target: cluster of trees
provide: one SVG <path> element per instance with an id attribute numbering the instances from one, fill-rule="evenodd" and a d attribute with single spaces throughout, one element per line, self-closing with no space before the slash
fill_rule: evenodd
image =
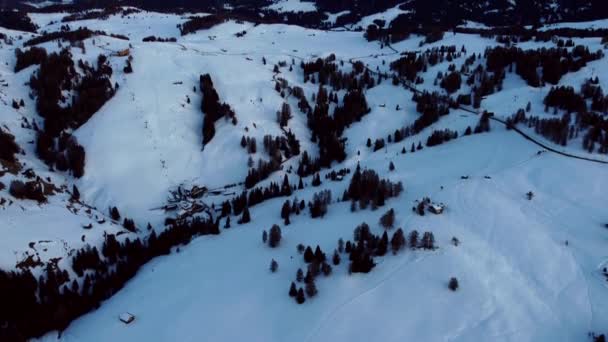
<path id="1" fill-rule="evenodd" d="M 301 268 L 296 272 L 296 281 L 291 283 L 289 295 L 295 299 L 298 304 L 301 304 L 305 302 L 304 292 L 310 298 L 315 296 L 318 292 L 315 282 L 315 280 L 322 272 L 326 277 L 332 274 L 332 267 L 327 261 L 326 255 L 317 244 L 317 246 L 314 252 L 310 246 L 304 247 L 301 243 L 298 247 L 298 252 L 302 254 L 304 261 L 307 265 L 307 270 L 305 275 Z M 296 283 L 304 282 L 304 288 L 296 289 Z"/>
<path id="2" fill-rule="evenodd" d="M 143 42 L 175 42 L 178 40 L 174 37 L 164 38 L 160 37 L 152 36 L 147 36 L 142 39 Z"/>
<path id="3" fill-rule="evenodd" d="M 279 155 L 279 160 L 272 159 L 268 162 L 261 159 L 258 160 L 258 164 L 256 168 L 250 168 L 244 182 L 247 189 L 251 189 L 259 182 L 267 178 L 273 172 L 279 169 L 280 165 L 280 153 Z"/>
<path id="4" fill-rule="evenodd" d="M 299 202 L 296 196 L 291 203 L 288 199 L 282 204 L 280 216 L 284 221 L 285 225 L 290 225 L 290 215 L 293 214 L 299 215 L 301 211 L 305 209 L 305 204 L 304 200 L 300 201 Z"/>
<path id="5" fill-rule="evenodd" d="M 132 7 L 125 8 L 111 4 L 108 6 L 104 7 L 100 10 L 96 11 L 85 10 L 70 14 L 62 18 L 62 22 L 80 21 L 87 20 L 97 19 L 98 20 L 104 20 L 108 19 L 112 15 L 120 15 L 124 17 L 130 14 L 142 12 L 139 9 Z"/>
<path id="6" fill-rule="evenodd" d="M 552 88 L 544 99 L 545 111 L 552 107 L 556 115 L 559 108 L 565 112 L 561 117 L 549 118 L 541 118 L 537 116 L 526 116 L 526 112 L 522 108 L 507 120 L 507 127 L 509 128 L 521 123 L 534 128 L 536 134 L 541 135 L 559 145 L 566 146 L 568 141 L 578 137 L 580 131 L 586 131 L 582 141 L 583 148 L 589 152 L 596 151 L 596 144 L 598 153 L 608 153 L 608 121 L 603 114 L 599 114 L 595 111 L 605 112 L 604 104 L 606 99 L 597 79 L 588 79 L 581 87 L 580 94 L 571 87 L 560 86 Z M 587 108 L 587 102 L 591 98 L 591 112 Z"/>
<path id="7" fill-rule="evenodd" d="M 277 111 L 277 123 L 278 121 L 280 127 L 282 128 L 286 126 L 287 126 L 288 122 L 292 117 L 291 106 L 286 102 L 282 104 L 281 109 L 280 111 Z"/>
<path id="8" fill-rule="evenodd" d="M 10 185 L 9 189 L 9 193 L 14 197 L 18 199 L 28 199 L 37 201 L 41 203 L 46 201 L 46 197 L 44 193 L 44 187 L 40 179 L 36 179 L 31 181 L 23 182 L 19 180 L 13 180 Z"/>
<path id="9" fill-rule="evenodd" d="M 203 133 L 203 144 L 207 144 L 212 139 L 215 134 L 215 122 L 223 117 L 231 119 L 233 124 L 236 124 L 236 117 L 234 112 L 228 104 L 224 103 L 220 103 L 219 96 L 214 86 L 210 74 L 205 74 L 200 76 L 199 82 L 201 91 L 203 95 L 201 107 L 202 110 L 205 115 L 204 117 L 202 133 Z"/>
<path id="10" fill-rule="evenodd" d="M 450 107 L 456 107 L 456 105 L 451 99 L 436 92 L 430 93 L 426 91 L 420 93 L 414 93 L 413 99 L 416 103 L 416 110 L 422 115 L 411 125 L 411 130 L 413 134 L 417 134 L 425 128 L 438 121 L 441 116 L 449 114 Z"/>
<path id="11" fill-rule="evenodd" d="M 290 196 L 294 188 L 290 185 L 287 177 L 284 177 L 282 185 L 272 182 L 266 187 L 256 187 L 248 191 L 243 191 L 240 195 L 236 196 L 231 200 L 224 201 L 221 206 L 221 216 L 223 217 L 232 214 L 237 215 L 241 215 L 246 208 L 251 207 L 270 199 L 280 197 Z"/>
<path id="12" fill-rule="evenodd" d="M 0 12 L 0 27 L 8 28 L 9 29 L 28 32 L 36 32 L 38 27 L 32 22 L 27 12 L 8 9 L 3 8 Z"/>
<path id="13" fill-rule="evenodd" d="M 347 92 L 344 96 L 342 106 L 336 106 L 333 115 L 329 116 L 329 98 L 326 90 L 323 86 L 319 86 L 319 90 L 316 97 L 316 104 L 315 109 L 307 114 L 307 124 L 312 134 L 312 141 L 317 143 L 319 147 L 319 157 L 318 164 L 322 167 L 329 167 L 332 161 L 342 162 L 346 157 L 345 148 L 344 144 L 345 140 L 341 138 L 344 129 L 354 122 L 360 121 L 362 117 L 370 112 L 363 90 L 359 89 L 354 89 Z M 308 175 L 303 171 L 300 176 Z M 303 156 L 301 164 L 305 165 Z"/>
<path id="14" fill-rule="evenodd" d="M 447 128 L 443 130 L 437 130 L 433 131 L 431 135 L 427 138 L 426 146 L 430 147 L 442 144 L 451 140 L 454 139 L 458 138 L 458 133 Z"/>
<path id="15" fill-rule="evenodd" d="M 406 54 L 400 58 L 390 63 L 390 69 L 396 71 L 399 76 L 404 78 L 411 82 L 420 83 L 422 79 L 417 75 L 421 72 L 427 72 L 428 67 L 436 65 L 445 61 L 451 62 L 455 59 L 460 57 L 462 52 L 458 52 L 456 46 L 441 46 L 428 49 L 421 53 L 416 53 L 412 52 Z"/>
<path id="16" fill-rule="evenodd" d="M 457 71 L 452 71 L 442 78 L 440 85 L 443 88 L 450 94 L 455 92 L 460 89 L 462 80 L 460 73 Z"/>
<path id="17" fill-rule="evenodd" d="M 398 196 L 403 190 L 402 182 L 394 183 L 386 179 L 381 179 L 374 170 L 366 169 L 362 171 L 358 164 L 357 167 L 351 179 L 348 189 L 344 192 L 343 201 L 350 201 L 353 203 L 351 209 L 356 210 L 355 203 L 358 202 L 359 208 L 364 209 L 371 203 L 373 208 L 377 208 L 385 205 L 386 199 Z"/>
<path id="18" fill-rule="evenodd" d="M 473 132 L 474 133 L 476 134 L 490 131 L 490 118 L 493 114 L 486 111 L 483 111 L 485 112 L 481 115 L 477 125 L 476 126 Z M 465 131 L 465 135 L 467 135 L 466 133 Z"/>
<path id="19" fill-rule="evenodd" d="M 4 322 L 0 330 L 0 339 L 7 341 L 24 341 L 28 338 L 38 337 L 49 331 L 65 329 L 72 320 L 85 313 L 98 307 L 102 301 L 108 298 L 122 288 L 127 281 L 132 278 L 141 266 L 156 256 L 169 254 L 171 247 L 187 243 L 195 236 L 210 234 L 220 234 L 218 222 L 196 218 L 188 221 L 174 222 L 158 235 L 154 231 L 144 240 L 127 238 L 122 242 L 117 241 L 116 236 L 108 234 L 101 249 L 87 246 L 76 252 L 72 258 L 71 263 L 77 275 L 85 275 L 81 282 L 76 279 L 70 279 L 68 272 L 51 263 L 47 264 L 44 274 L 37 280 L 28 269 L 10 272 L 0 271 L 0 301 L 5 304 L 0 307 L 0 320 Z"/>
<path id="20" fill-rule="evenodd" d="M 558 109 L 564 110 L 568 113 L 583 112 L 587 110 L 587 105 L 584 97 L 576 92 L 572 86 L 559 86 L 557 87 L 552 87 L 544 99 L 544 103 L 547 109 L 551 107 Z M 588 91 L 587 89 L 583 89 Z"/>
<path id="21" fill-rule="evenodd" d="M 19 146 L 15 141 L 15 137 L 7 131 L 0 127 L 0 159 L 12 163 L 14 163 L 16 160 L 15 154 L 19 153 L 21 150 Z"/>
<path id="22" fill-rule="evenodd" d="M 344 253 L 348 254 L 349 266 L 349 273 L 369 273 L 375 265 L 374 257 L 380 257 L 386 255 L 390 250 L 394 254 L 407 247 L 414 249 L 419 248 L 430 250 L 435 249 L 435 240 L 432 232 L 425 232 L 421 238 L 415 229 L 406 237 L 401 227 L 395 231 L 390 239 L 386 230 L 380 236 L 372 234 L 369 225 L 362 223 L 353 230 L 353 241 L 344 241 L 340 239 L 331 259 L 331 263 L 335 266 L 340 265 L 342 258 L 340 254 Z M 322 273 L 328 277 L 333 271 L 326 255 L 317 244 L 315 250 L 310 246 L 299 244 L 297 248 L 299 253 L 303 255 L 304 262 L 308 265 L 306 273 L 300 268 L 296 274 L 296 280 L 290 284 L 289 295 L 295 299 L 299 305 L 306 301 L 305 292 L 308 297 L 314 297 L 317 293 L 315 278 Z M 296 284 L 304 282 L 304 288 L 298 289 Z M 394 211 L 389 210 L 386 215 L 394 214 Z"/>
<path id="23" fill-rule="evenodd" d="M 78 76 L 69 50 L 65 49 L 60 52 L 51 54 L 41 61 L 39 70 L 31 76 L 29 85 L 36 93 L 36 107 L 39 113 L 44 119 L 44 129 L 38 132 L 36 147 L 36 151 L 39 157 L 49 165 L 53 166 L 62 171 L 71 170 L 75 177 L 81 177 L 84 173 L 85 151 L 78 143 L 66 130 L 77 128 L 89 120 L 92 115 L 106 102 L 114 95 L 115 91 L 110 81 L 112 70 L 105 55 L 100 55 L 97 60 L 96 68 L 81 60 L 77 63 L 84 75 Z M 65 90 L 71 90 L 74 94 L 69 105 L 63 94 Z"/>
<path id="24" fill-rule="evenodd" d="M 514 47 L 507 48 L 499 46 L 486 49 L 485 53 L 487 70 L 491 72 L 504 72 L 505 68 L 515 66 L 515 72 L 523 78 L 530 86 L 539 87 L 544 83 L 557 84 L 563 75 L 569 72 L 576 72 L 586 65 L 591 61 L 597 60 L 603 57 L 603 52 L 600 50 L 594 53 L 590 52 L 587 46 L 578 45 L 569 51 L 567 48 L 552 48 L 548 49 L 544 48 L 533 50 L 524 50 Z M 540 76 L 538 71 L 539 67 L 541 71 Z"/>
<path id="25" fill-rule="evenodd" d="M 32 46 L 56 40 L 66 41 L 72 43 L 80 42 L 97 35 L 101 35 L 110 36 L 119 39 L 128 40 L 128 37 L 116 34 L 109 34 L 103 31 L 97 30 L 91 30 L 85 27 L 81 27 L 75 30 L 70 30 L 69 26 L 62 26 L 61 30 L 47 33 L 34 37 L 24 43 L 24 46 Z"/>
<path id="26" fill-rule="evenodd" d="M 278 247 L 280 243 L 282 236 L 281 230 L 279 226 L 275 224 L 270 229 L 268 234 L 264 229 L 263 234 L 263 238 L 262 236 L 263 243 L 268 243 L 269 247 L 274 248 Z"/>
<path id="27" fill-rule="evenodd" d="M 206 16 L 198 16 L 190 17 L 188 20 L 181 24 L 178 24 L 178 27 L 182 36 L 202 30 L 209 29 L 224 22 L 225 18 L 220 15 L 208 15 Z"/>
<path id="28" fill-rule="evenodd" d="M 44 48 L 38 47 L 33 47 L 24 51 L 18 48 L 15 50 L 16 58 L 15 72 L 17 72 L 28 67 L 32 65 L 38 65 L 47 59 L 47 52 Z"/>
<path id="29" fill-rule="evenodd" d="M 321 191 L 314 194 L 312 201 L 310 201 L 308 205 L 311 217 L 314 218 L 323 217 L 327 212 L 327 208 L 331 201 L 332 195 L 330 189 L 325 190 Z"/>
<path id="30" fill-rule="evenodd" d="M 249 154 L 255 154 L 257 151 L 257 142 L 255 138 L 256 137 L 242 136 L 240 144 L 242 148 L 245 148 Z"/>
<path id="31" fill-rule="evenodd" d="M 344 168 L 337 171 L 333 170 L 325 175 L 325 179 L 331 180 L 334 181 L 339 181 L 343 179 L 343 177 L 350 173 L 350 169 L 348 168 Z"/>

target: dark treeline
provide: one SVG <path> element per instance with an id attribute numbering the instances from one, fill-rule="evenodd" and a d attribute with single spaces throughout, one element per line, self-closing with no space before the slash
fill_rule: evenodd
<path id="1" fill-rule="evenodd" d="M 204 118 L 202 131 L 203 135 L 203 144 L 207 144 L 215 136 L 215 122 L 223 117 L 231 120 L 233 124 L 236 124 L 236 117 L 234 112 L 228 104 L 224 103 L 220 103 L 219 95 L 215 89 L 210 74 L 205 74 L 200 76 L 200 88 L 203 95 L 201 106 L 201 108 L 204 114 Z"/>
<path id="2" fill-rule="evenodd" d="M 70 279 L 68 272 L 60 269 L 51 263 L 47 264 L 44 274 L 37 280 L 29 270 L 9 272 L 0 271 L 0 300 L 3 304 L 0 308 L 0 321 L 4 322 L 0 327 L 0 341 L 24 341 L 28 338 L 41 336 L 45 333 L 54 330 L 63 330 L 76 318 L 98 307 L 102 301 L 108 298 L 121 289 L 127 281 L 135 275 L 138 269 L 152 258 L 170 253 L 171 247 L 186 244 L 195 236 L 221 233 L 217 222 L 196 218 L 189 221 L 174 222 L 158 235 L 154 231 L 143 241 L 138 238 L 119 242 L 113 234 L 106 235 L 101 251 L 94 247 L 87 246 L 77 251 L 71 260 L 73 269 L 80 278 L 84 277 L 80 283 L 77 279 Z"/>
<path id="3" fill-rule="evenodd" d="M 392 235 L 390 239 L 386 229 L 381 235 L 372 234 L 370 227 L 366 223 L 362 223 L 353 230 L 353 240 L 344 241 L 340 238 L 331 258 L 331 264 L 335 267 L 340 266 L 343 254 L 347 254 L 349 262 L 348 267 L 349 274 L 356 273 L 369 273 L 376 265 L 374 258 L 385 256 L 389 251 L 395 254 L 406 248 L 432 250 L 436 249 L 434 236 L 432 232 L 426 232 L 420 237 L 417 230 L 411 231 L 407 237 L 402 229 L 398 228 Z M 298 253 L 302 254 L 303 260 L 306 264 L 306 273 L 300 268 L 296 273 L 296 279 L 291 284 L 288 294 L 295 299 L 296 303 L 302 304 L 306 301 L 306 297 L 311 298 L 317 295 L 318 291 L 315 282 L 318 276 L 322 274 L 328 278 L 332 273 L 330 261 L 325 252 L 317 245 L 315 249 L 310 246 L 297 245 Z M 297 288 L 297 284 L 304 283 L 304 287 Z"/>
<path id="4" fill-rule="evenodd" d="M 589 62 L 599 59 L 603 57 L 603 53 L 600 50 L 592 54 L 587 47 L 581 45 L 574 47 L 571 52 L 566 48 L 543 48 L 535 50 L 523 50 L 515 47 L 507 48 L 498 46 L 493 48 L 488 48 L 485 53 L 487 70 L 491 72 L 504 72 L 505 68 L 515 66 L 515 72 L 523 78 L 531 86 L 536 87 L 540 86 L 544 83 L 557 84 L 562 76 L 570 72 L 577 72 Z M 537 73 L 539 68 L 541 68 L 541 74 Z"/>
<path id="5" fill-rule="evenodd" d="M 242 214 L 245 209 L 256 205 L 270 199 L 279 197 L 290 196 L 293 192 L 294 186 L 290 185 L 288 177 L 285 176 L 281 185 L 272 182 L 266 187 L 257 187 L 247 191 L 243 191 L 240 195 L 236 196 L 231 200 L 224 201 L 221 206 L 221 216 L 224 217 L 232 214 L 237 216 Z"/>
<path id="6" fill-rule="evenodd" d="M 590 153 L 596 151 L 604 154 L 608 153 L 608 120 L 605 115 L 608 108 L 608 97 L 604 96 L 597 78 L 586 80 L 582 86 L 579 94 L 571 87 L 560 86 L 552 88 L 544 99 L 546 113 L 553 107 L 554 118 L 543 118 L 536 116 L 528 116 L 522 108 L 507 120 L 507 128 L 519 124 L 523 124 L 534 129 L 535 133 L 543 136 L 556 144 L 566 146 L 569 140 L 578 138 L 580 133 L 584 133 L 581 147 Z M 561 116 L 557 116 L 559 109 L 565 112 Z M 591 102 L 592 107 L 588 108 L 587 100 Z"/>
<path id="7" fill-rule="evenodd" d="M 4 10 L 0 8 L 0 26 L 8 29 L 21 31 L 32 32 L 36 32 L 37 27 L 31 20 L 27 12 L 23 11 Z"/>
<path id="8" fill-rule="evenodd" d="M 12 163 L 16 162 L 15 154 L 19 153 L 21 150 L 19 146 L 15 141 L 15 137 L 12 134 L 0 127 L 0 160 L 3 160 L 7 162 Z"/>
<path id="9" fill-rule="evenodd" d="M 176 42 L 177 40 L 175 37 L 165 38 L 153 36 L 147 36 L 142 39 L 143 42 Z"/>
<path id="10" fill-rule="evenodd" d="M 29 49 L 24 51 L 18 48 L 15 51 L 16 55 L 16 59 L 15 72 L 17 72 L 32 65 L 38 65 L 47 59 L 47 53 L 45 49 L 40 47 L 33 47 Z"/>
<path id="11" fill-rule="evenodd" d="M 414 82 L 418 84 L 422 83 L 422 79 L 417 75 L 421 72 L 427 72 L 428 67 L 436 65 L 445 61 L 452 62 L 455 58 L 459 58 L 464 49 L 460 51 L 457 50 L 456 46 L 442 46 L 428 49 L 421 53 L 417 53 L 413 52 L 405 54 L 404 56 L 390 63 L 391 69 L 397 72 L 399 76 L 406 78 L 409 82 Z"/>
<path id="12" fill-rule="evenodd" d="M 39 70 L 30 77 L 30 87 L 36 92 L 36 107 L 38 112 L 44 119 L 44 128 L 38 132 L 36 147 L 36 151 L 39 157 L 48 164 L 56 167 L 61 171 L 71 170 L 76 177 L 82 177 L 84 170 L 85 151 L 66 130 L 78 128 L 87 121 L 106 102 L 113 96 L 115 91 L 110 81 L 112 70 L 105 55 L 99 55 L 96 67 L 79 60 L 78 65 L 85 74 L 78 78 L 70 51 L 65 49 L 60 52 L 51 54 L 41 61 Z M 75 95 L 70 99 L 66 99 L 63 95 L 64 90 L 71 90 Z"/>
<path id="13" fill-rule="evenodd" d="M 448 129 L 443 129 L 445 130 L 436 130 L 432 132 L 432 133 L 427 139 L 426 146 L 430 147 L 442 144 L 458 137 L 458 133 L 456 131 L 452 131 Z"/>
<path id="14" fill-rule="evenodd" d="M 141 12 L 139 9 L 133 8 L 124 8 L 117 6 L 108 5 L 100 11 L 78 11 L 62 18 L 61 22 L 67 22 L 87 20 L 97 19 L 98 20 L 104 20 L 108 19 L 111 15 L 120 15 L 124 18 L 126 16 L 130 14 Z"/>
<path id="15" fill-rule="evenodd" d="M 356 207 L 354 205 L 358 202 L 360 209 L 365 209 L 371 203 L 373 209 L 384 206 L 387 199 L 398 196 L 403 190 L 402 182 L 394 183 L 386 179 L 381 179 L 374 170 L 366 169 L 362 171 L 358 164 L 352 177 L 348 189 L 344 192 L 342 200 L 353 202 L 353 211 Z"/>
<path id="16" fill-rule="evenodd" d="M 190 19 L 178 26 L 178 27 L 182 36 L 188 34 L 193 33 L 200 30 L 205 30 L 224 22 L 226 18 L 221 16 L 215 15 L 210 15 L 206 16 L 200 17 L 199 16 L 188 18 Z"/>
<path id="17" fill-rule="evenodd" d="M 307 124 L 312 134 L 312 141 L 317 143 L 319 147 L 319 158 L 313 161 L 306 152 L 301 158 L 297 172 L 302 177 L 318 172 L 323 167 L 329 167 L 333 161 L 341 162 L 346 158 L 345 145 L 345 139 L 341 137 L 345 129 L 355 122 L 360 121 L 362 117 L 370 112 L 364 93 L 365 89 L 375 86 L 375 80 L 361 63 L 355 63 L 353 70 L 350 74 L 345 74 L 339 71 L 337 66 L 333 61 L 336 57 L 332 55 L 325 60 L 318 59 L 309 63 L 302 63 L 301 67 L 304 71 L 304 82 L 319 83 L 318 93 L 313 94 L 314 109 L 301 100 L 299 108 L 307 113 Z M 334 91 L 328 91 L 324 84 L 330 85 L 336 91 L 342 89 L 348 89 L 340 105 L 337 95 Z M 335 105 L 333 115 L 328 114 L 332 101 Z"/>
<path id="18" fill-rule="evenodd" d="M 43 33 L 42 35 L 32 38 L 24 43 L 24 46 L 31 46 L 55 40 L 60 40 L 69 42 L 73 43 L 82 41 L 97 35 L 102 35 L 124 40 L 129 40 L 127 36 L 115 34 L 109 34 L 103 31 L 96 30 L 96 31 L 91 30 L 85 27 L 81 27 L 75 30 L 70 30 L 68 26 L 62 26 L 60 31 L 58 31 L 47 33 Z"/>
<path id="19" fill-rule="evenodd" d="M 291 131 L 284 132 L 287 137 L 273 137 L 269 135 L 264 136 L 263 141 L 264 149 L 270 159 L 269 161 L 259 160 L 256 168 L 250 168 L 247 176 L 245 180 L 245 186 L 249 189 L 260 181 L 269 177 L 271 173 L 280 169 L 283 158 L 288 159 L 300 153 L 300 144 Z M 243 137 L 240 145 L 247 149 L 249 153 L 253 153 L 257 150 L 255 138 Z"/>

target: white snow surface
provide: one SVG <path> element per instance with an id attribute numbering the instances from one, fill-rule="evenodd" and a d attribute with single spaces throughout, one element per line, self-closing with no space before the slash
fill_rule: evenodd
<path id="1" fill-rule="evenodd" d="M 279 215 L 284 198 L 273 199 L 251 208 L 252 223 L 224 228 L 219 236 L 197 238 L 171 255 L 154 259 L 100 308 L 76 320 L 61 336 L 60 341 L 335 341 L 584 341 L 589 331 L 603 331 L 608 325 L 608 287 L 598 268 L 606 263 L 608 166 L 538 151 L 539 147 L 493 122 L 491 132 L 456 139 L 445 144 L 410 153 L 412 143 L 424 142 L 434 129 L 456 129 L 461 136 L 467 126 L 475 126 L 479 117 L 457 109 L 417 135 L 374 153 L 365 146 L 367 138 L 384 138 L 398 128 L 411 123 L 418 117 L 410 92 L 391 84 L 390 78 L 365 93 L 371 112 L 346 130 L 348 159 L 332 169 L 363 167 L 377 170 L 383 178 L 404 182 L 405 192 L 378 210 L 350 211 L 350 203 L 332 202 L 324 219 L 310 219 L 306 210 L 285 227 Z M 365 40 L 361 32 L 326 32 L 285 25 L 257 25 L 232 21 L 181 38 L 176 25 L 186 20 L 185 16 L 143 12 L 121 17 L 67 23 L 73 28 L 81 26 L 129 36 L 130 42 L 99 35 L 85 41 L 86 53 L 72 47 L 73 56 L 92 62 L 99 56 L 130 47 L 134 73 L 123 74 L 124 58 L 110 57 L 118 92 L 86 124 L 73 132 L 87 152 L 85 176 L 77 180 L 66 174 L 51 171 L 35 157 L 34 132 L 20 127 L 23 118 L 41 123 L 26 83 L 36 66 L 14 73 L 14 50 L 30 35 L 0 29 L 15 40 L 13 45 L 0 45 L 0 81 L 0 123 L 12 132 L 25 153 L 19 161 L 68 190 L 76 183 L 84 203 L 98 209 L 69 211 L 66 191 L 51 197 L 46 205 L 23 200 L 0 208 L 0 267 L 10 268 L 34 252 L 44 261 L 61 256 L 60 266 L 67 266 L 69 251 L 87 244 L 100 245 L 105 232 L 134 237 L 111 220 L 84 231 L 81 226 L 106 215 L 108 206 L 116 206 L 142 227 L 149 221 L 158 230 L 166 216 L 150 209 L 164 205 L 168 190 L 180 184 L 201 184 L 213 189 L 244 180 L 248 155 L 239 145 L 242 135 L 257 137 L 258 152 L 253 159 L 266 158 L 261 142 L 264 134 L 281 135 L 275 114 L 286 100 L 295 114 L 288 125 L 312 156 L 318 153 L 294 98 L 284 99 L 273 89 L 277 76 L 303 88 L 309 98 L 319 85 L 304 82 L 299 63 L 334 53 L 349 71 L 348 60 L 361 60 L 374 70 L 386 71 L 401 51 L 417 51 L 422 37 L 414 36 L 393 46 L 398 52 Z M 396 209 L 396 226 L 406 230 L 433 231 L 439 248 L 434 251 L 407 250 L 375 259 L 378 264 L 371 273 L 348 275 L 346 254 L 331 276 L 317 280 L 318 295 L 299 306 L 286 294 L 298 268 L 306 267 L 295 245 L 318 245 L 330 256 L 339 238 L 352 239 L 352 230 L 364 221 L 378 234 L 382 232 L 377 220 L 389 208 Z M 550 87 L 530 88 L 516 74 L 508 74 L 502 91 L 483 100 L 482 107 L 506 118 L 530 101 L 535 114 L 542 114 L 542 100 Z M 209 72 L 221 99 L 233 108 L 239 122 L 217 121 L 214 140 L 202 147 L 199 75 Z M 473 35 L 446 33 L 444 39 L 421 49 L 444 45 L 465 45 L 468 53 L 481 53 L 497 41 Z M 577 89 L 585 78 L 598 75 L 603 88 L 608 90 L 608 81 L 602 77 L 608 69 L 605 57 L 560 80 Z M 337 183 L 324 179 L 320 188 L 308 187 L 290 196 L 309 201 L 314 193 L 327 188 L 339 199 L 351 177 Z M 425 195 L 447 207 L 443 215 L 416 216 L 410 208 Z M 283 239 L 275 250 L 261 243 L 262 231 L 281 224 Z M 43 29 L 56 30 L 60 25 L 61 14 L 38 14 L 31 17 Z M 446 71 L 449 63 L 442 63 L 422 74 L 424 89 L 441 90 L 432 83 L 438 71 Z M 287 0 L 274 4 L 286 11 L 311 10 L 308 2 Z M 298 166 L 295 157 L 260 185 L 282 180 L 289 166 Z M 140 40 L 149 35 L 178 38 L 177 43 L 145 43 Z M 398 15 L 398 7 L 378 16 L 365 17 L 361 24 Z M 599 39 L 575 40 L 593 50 L 602 48 Z M 449 277 L 457 277 L 461 286 L 457 292 L 447 290 Z M 137 318 L 127 326 L 117 318 L 127 311 Z M 584 155 L 579 143 L 572 142 L 563 150 Z M 26 106 L 16 111 L 10 107 L 13 98 L 23 98 Z M 271 258 L 280 263 L 277 273 L 267 271 Z M 272 67 L 283 60 L 288 63 L 275 75 Z M 58 49 L 56 41 L 42 45 L 51 52 Z M 6 174 L 0 180 L 7 185 L 17 176 Z M 55 331 L 39 340 L 58 341 Z M 536 48 L 553 43 L 530 43 L 522 48 Z M 535 192 L 532 202 L 524 198 L 527 191 Z M 452 61 L 459 68 L 467 56 Z M 453 247 L 451 237 L 457 237 L 462 244 Z M 6 189 L 0 191 L 0 197 L 11 198 Z M 287 175 L 294 184 L 299 178 L 292 173 Z M 393 173 L 387 170 L 390 161 L 396 165 Z M 217 204 L 227 197 L 210 197 Z M 234 34 L 246 30 L 242 39 Z"/>
<path id="2" fill-rule="evenodd" d="M 314 2 L 301 0 L 277 0 L 266 8 L 280 12 L 309 12 L 316 11 L 316 7 Z"/>

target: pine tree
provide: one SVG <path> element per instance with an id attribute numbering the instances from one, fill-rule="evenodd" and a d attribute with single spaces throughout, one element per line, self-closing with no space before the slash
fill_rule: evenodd
<path id="1" fill-rule="evenodd" d="M 277 271 L 278 267 L 278 262 L 277 264 L 276 260 L 272 259 L 270 265 L 270 270 L 273 274 L 274 273 Z"/>
<path id="2" fill-rule="evenodd" d="M 304 261 L 307 263 L 309 263 L 313 261 L 315 257 L 315 256 L 310 246 L 307 246 L 305 251 L 304 254 Z"/>
<path id="3" fill-rule="evenodd" d="M 414 249 L 418 247 L 418 234 L 417 230 L 412 230 L 414 231 L 410 232 L 409 237 L 410 246 L 413 250 Z"/>
<path id="4" fill-rule="evenodd" d="M 266 244 L 268 237 L 268 235 L 266 231 L 264 229 L 262 236 L 263 243 Z"/>
<path id="5" fill-rule="evenodd" d="M 324 262 L 323 263 L 321 266 L 321 271 L 323 272 L 324 276 L 329 276 L 331 274 L 332 270 L 331 266 L 328 263 Z"/>
<path id="6" fill-rule="evenodd" d="M 249 223 L 251 220 L 250 213 L 248 207 L 246 207 L 243 209 L 243 213 L 241 218 L 238 223 L 241 224 Z"/>
<path id="7" fill-rule="evenodd" d="M 450 278 L 448 286 L 450 290 L 455 291 L 458 289 L 459 285 L 457 278 L 453 277 L 451 278 Z"/>
<path id="8" fill-rule="evenodd" d="M 332 261 L 335 266 L 339 265 L 341 260 L 340 256 L 337 250 L 335 250 L 333 256 Z"/>
<path id="9" fill-rule="evenodd" d="M 325 253 L 323 253 L 319 246 L 320 245 L 317 245 L 315 250 L 314 257 L 315 260 L 320 263 L 325 261 L 326 259 Z"/>
<path id="10" fill-rule="evenodd" d="M 112 207 L 110 210 L 110 216 L 112 219 L 112 220 L 116 221 L 120 220 L 120 214 L 117 208 L 116 207 Z"/>
<path id="11" fill-rule="evenodd" d="M 391 161 L 389 164 L 389 171 L 394 171 L 395 169 L 394 163 Z"/>
<path id="12" fill-rule="evenodd" d="M 73 185 L 72 196 L 71 196 L 73 200 L 78 201 L 79 201 L 80 197 L 80 193 L 76 185 Z"/>
<path id="13" fill-rule="evenodd" d="M 230 216 L 227 216 L 224 227 L 225 229 L 229 229 L 231 227 L 230 222 Z"/>
<path id="14" fill-rule="evenodd" d="M 405 238 L 403 232 L 403 231 L 400 227 L 393 235 L 391 239 L 391 247 L 394 253 L 398 252 L 404 245 L 405 247 Z"/>
<path id="15" fill-rule="evenodd" d="M 305 301 L 306 300 L 303 289 L 301 288 L 297 291 L 296 302 L 299 304 L 303 304 Z"/>
<path id="16" fill-rule="evenodd" d="M 298 292 L 297 290 L 294 282 L 291 282 L 290 288 L 289 291 L 289 296 L 292 297 L 296 297 Z"/>
<path id="17" fill-rule="evenodd" d="M 392 208 L 380 217 L 380 223 L 385 229 L 391 228 L 394 226 L 395 216 L 395 212 L 393 208 Z"/>
<path id="18" fill-rule="evenodd" d="M 377 247 L 376 250 L 376 255 L 380 256 L 384 256 L 386 253 L 388 249 L 388 235 L 386 231 L 384 231 L 382 237 L 381 237 Z"/>
<path id="19" fill-rule="evenodd" d="M 307 296 L 310 297 L 314 297 L 317 293 L 317 289 L 314 280 L 313 281 L 306 283 L 305 287 Z"/>
<path id="20" fill-rule="evenodd" d="M 301 268 L 298 268 L 296 276 L 296 281 L 298 282 L 302 282 L 304 277 L 304 276 L 303 272 Z"/>
<path id="21" fill-rule="evenodd" d="M 274 248 L 278 246 L 281 240 L 281 230 L 279 226 L 275 224 L 271 227 L 268 239 L 268 243 L 271 248 Z"/>

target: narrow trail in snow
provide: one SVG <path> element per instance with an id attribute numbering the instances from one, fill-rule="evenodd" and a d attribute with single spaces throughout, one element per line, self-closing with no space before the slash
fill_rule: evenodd
<path id="1" fill-rule="evenodd" d="M 512 130 L 527 140 L 547 150 L 560 155 L 571 158 L 604 164 L 608 164 L 608 160 L 604 160 L 581 156 L 566 152 L 557 150 L 558 149 L 553 148 L 524 132 L 515 126 L 508 124 L 505 120 L 492 116 L 491 115 L 490 119 L 503 125 L 507 128 Z M 421 94 L 424 93 L 413 85 L 407 80 L 400 76 L 398 77 L 401 83 L 405 88 L 415 93 Z M 479 114 L 479 112 L 463 106 L 457 103 L 457 109 L 477 115 Z M 393 54 L 398 54 L 399 52 L 392 47 L 389 42 L 385 45 L 396 53 Z M 370 73 L 378 75 L 379 73 L 370 69 L 366 65 L 365 67 Z M 354 63 L 351 58 L 350 63 Z M 388 56 L 392 54 L 384 54 Z M 481 108 L 480 111 L 484 112 Z"/>

